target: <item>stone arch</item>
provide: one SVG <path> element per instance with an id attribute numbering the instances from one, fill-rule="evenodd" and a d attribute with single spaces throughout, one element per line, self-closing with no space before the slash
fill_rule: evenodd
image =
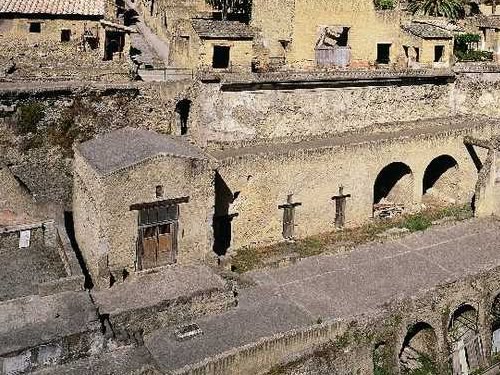
<path id="1" fill-rule="evenodd" d="M 478 310 L 470 304 L 462 304 L 455 309 L 450 318 L 447 332 L 447 336 L 450 352 L 450 359 L 453 375 L 468 374 L 480 368 L 484 365 L 484 357 L 483 348 L 479 332 L 479 317 Z"/>
<path id="2" fill-rule="evenodd" d="M 454 157 L 444 154 L 433 159 L 426 168 L 422 181 L 424 198 L 429 203 L 438 204 L 451 204 L 456 202 L 459 197 L 458 194 L 458 186 L 460 182 L 460 172 L 458 163 Z"/>
<path id="3" fill-rule="evenodd" d="M 407 164 L 400 162 L 393 162 L 383 168 L 379 173 L 374 183 L 373 194 L 373 204 L 389 203 L 397 205 L 408 206 L 413 203 L 414 177 L 412 170 Z"/>
<path id="4" fill-rule="evenodd" d="M 399 354 L 399 363 L 401 374 L 425 373 L 438 375 L 439 371 L 438 362 L 438 339 L 435 330 L 430 324 L 423 322 L 418 322 L 410 326 L 404 339 Z"/>

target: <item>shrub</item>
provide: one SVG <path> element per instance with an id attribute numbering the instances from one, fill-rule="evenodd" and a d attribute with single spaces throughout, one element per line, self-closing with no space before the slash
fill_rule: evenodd
<path id="1" fill-rule="evenodd" d="M 377 10 L 390 10 L 395 8 L 394 0 L 374 0 L 375 2 L 375 6 Z"/>
<path id="2" fill-rule="evenodd" d="M 17 114 L 16 129 L 19 134 L 36 133 L 38 125 L 45 115 L 45 107 L 41 103 L 35 102 L 30 103 L 26 104 L 20 106 Z"/>
<path id="3" fill-rule="evenodd" d="M 482 51 L 470 50 L 468 51 L 456 51 L 455 54 L 458 60 L 461 61 L 478 61 L 476 62 L 485 61 L 492 61 L 493 59 L 493 52 L 487 51 Z"/>

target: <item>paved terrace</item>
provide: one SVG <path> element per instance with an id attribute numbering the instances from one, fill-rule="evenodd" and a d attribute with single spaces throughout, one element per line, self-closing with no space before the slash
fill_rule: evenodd
<path id="1" fill-rule="evenodd" d="M 331 149 L 348 145 L 368 144 L 397 139 L 413 139 L 419 136 L 434 136 L 457 132 L 468 132 L 488 125 L 495 126 L 500 126 L 500 120 L 485 116 L 457 116 L 437 118 L 423 120 L 377 124 L 368 128 L 336 136 L 327 135 L 294 142 L 289 139 L 266 144 L 249 144 L 243 147 L 232 147 L 229 143 L 226 148 L 222 145 L 213 146 L 221 148 L 208 153 L 217 160 L 222 160 L 255 155 L 272 154 L 286 154 L 306 150 Z"/>
<path id="2" fill-rule="evenodd" d="M 413 296 L 440 285 L 500 266 L 500 256 L 497 243 L 500 239 L 500 220 L 475 220 L 433 228 L 425 232 L 412 234 L 398 240 L 363 245 L 351 252 L 339 255 L 325 255 L 309 258 L 287 268 L 254 271 L 249 274 L 258 285 L 241 291 L 239 307 L 224 314 L 197 321 L 204 332 L 202 336 L 182 342 L 174 341 L 172 330 L 166 329 L 157 331 L 145 339 L 146 346 L 159 364 L 166 370 L 179 369 L 186 365 L 198 363 L 206 358 L 278 333 L 311 325 L 319 318 L 345 318 L 382 309 L 385 303 L 396 298 Z"/>

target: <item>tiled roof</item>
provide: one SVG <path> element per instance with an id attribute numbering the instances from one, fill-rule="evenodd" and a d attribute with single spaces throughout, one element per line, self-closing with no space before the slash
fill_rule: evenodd
<path id="1" fill-rule="evenodd" d="M 202 160 L 208 159 L 208 156 L 200 149 L 183 140 L 178 137 L 163 135 L 155 132 L 136 128 L 125 127 L 97 137 L 79 145 L 77 147 L 81 154 L 87 161 L 91 165 L 100 173 L 105 175 L 121 169 L 129 167 L 151 158 L 161 155 Z"/>
<path id="2" fill-rule="evenodd" d="M 452 39 L 452 36 L 450 32 L 439 27 L 432 25 L 421 23 L 414 22 L 406 25 L 401 25 L 402 29 L 418 37 L 425 39 Z"/>
<path id="3" fill-rule="evenodd" d="M 500 29 L 500 16 L 478 16 L 477 19 L 477 26 L 480 27 L 485 28 Z"/>
<path id="4" fill-rule="evenodd" d="M 235 21 L 225 21 L 206 19 L 193 19 L 192 22 L 193 27 L 197 34 L 203 39 L 253 39 L 255 32 L 251 27 L 243 23 Z"/>
<path id="5" fill-rule="evenodd" d="M 33 15 L 38 14 L 57 15 L 104 16 L 105 11 L 104 0 L 0 0 L 0 14 L 28 14 Z"/>

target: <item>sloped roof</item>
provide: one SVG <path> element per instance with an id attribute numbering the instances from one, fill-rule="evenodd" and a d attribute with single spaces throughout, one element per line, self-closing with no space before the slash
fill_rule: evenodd
<path id="1" fill-rule="evenodd" d="M 51 15 L 62 15 L 66 16 L 70 15 L 87 16 L 104 16 L 105 12 L 105 7 L 104 0 L 0 0 L 0 14 L 25 14 L 34 15 L 38 14 Z"/>
<path id="2" fill-rule="evenodd" d="M 248 25 L 237 21 L 226 21 L 207 19 L 193 19 L 192 24 L 195 31 L 202 39 L 253 39 L 255 35 L 255 31 Z"/>
<path id="3" fill-rule="evenodd" d="M 164 135 L 148 130 L 126 127 L 97 137 L 81 144 L 77 146 L 77 148 L 90 165 L 100 173 L 105 175 L 111 173 L 120 169 L 129 167 L 156 156 L 162 155 L 192 159 L 207 160 L 207 155 L 200 149 L 177 137 Z"/>
<path id="4" fill-rule="evenodd" d="M 439 27 L 432 25 L 423 23 L 413 22 L 406 25 L 401 25 L 402 29 L 414 35 L 423 39 L 452 39 L 451 33 Z"/>

